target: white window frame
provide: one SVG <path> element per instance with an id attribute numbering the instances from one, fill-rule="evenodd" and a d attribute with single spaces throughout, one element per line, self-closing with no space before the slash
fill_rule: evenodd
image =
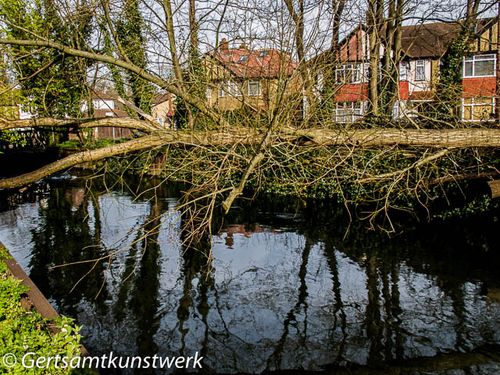
<path id="1" fill-rule="evenodd" d="M 426 61 L 424 60 L 416 60 L 415 65 L 415 81 L 418 82 L 426 81 L 427 80 L 426 73 Z"/>
<path id="2" fill-rule="evenodd" d="M 465 78 L 488 77 L 496 77 L 497 60 L 495 54 L 484 54 L 482 55 L 473 55 L 468 57 L 464 57 L 463 62 L 463 68 L 462 77 Z M 476 62 L 487 61 L 493 60 L 493 73 L 488 75 L 476 75 L 475 71 L 476 69 Z M 472 75 L 466 75 L 466 63 L 472 63 Z"/>
<path id="3" fill-rule="evenodd" d="M 230 80 L 231 81 L 227 81 L 221 82 L 221 85 L 219 89 L 219 97 L 241 97 L 242 93 L 240 88 L 237 82 Z"/>
<path id="4" fill-rule="evenodd" d="M 364 63 L 350 63 L 348 64 L 344 64 L 335 70 L 335 82 L 338 84 L 357 84 L 363 82 L 364 72 Z"/>
<path id="5" fill-rule="evenodd" d="M 488 104 L 482 103 L 474 103 L 475 99 L 485 99 L 485 97 L 477 97 L 479 98 L 471 97 L 473 98 L 468 98 L 466 99 L 471 99 L 473 101 L 471 103 L 465 104 L 465 98 L 461 98 L 461 117 L 462 121 L 467 122 L 486 122 L 495 121 L 495 118 L 481 119 L 464 119 L 464 115 L 465 113 L 464 108 L 467 107 L 471 107 L 471 113 L 473 118 L 474 116 L 474 107 L 479 106 L 484 106 Z M 496 108 L 496 99 L 495 97 L 491 97 L 492 112 L 493 114 Z"/>
<path id="6" fill-rule="evenodd" d="M 363 101 L 357 101 L 353 102 L 337 102 L 335 110 L 335 122 L 340 123 L 352 123 L 362 118 L 364 115 L 365 106 Z"/>
<path id="7" fill-rule="evenodd" d="M 399 65 L 399 80 L 402 81 L 408 81 L 408 70 L 409 72 L 408 62 L 402 61 Z"/>
<path id="8" fill-rule="evenodd" d="M 261 96 L 261 88 L 260 81 L 256 80 L 251 80 L 253 81 L 248 81 L 248 96 L 252 96 L 253 97 L 257 96 Z M 257 86 L 257 93 L 252 93 L 250 88 L 252 84 L 256 84 Z"/>

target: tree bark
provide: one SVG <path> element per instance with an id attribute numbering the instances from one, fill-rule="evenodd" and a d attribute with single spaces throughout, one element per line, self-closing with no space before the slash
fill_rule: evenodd
<path id="1" fill-rule="evenodd" d="M 498 4 L 497 17 L 497 37 L 496 50 L 497 54 L 496 75 L 496 119 L 499 124 L 500 122 L 500 3 Z"/>
<path id="2" fill-rule="evenodd" d="M 35 171 L 11 178 L 0 179 L 0 189 L 13 188 L 29 184 L 55 173 L 79 164 L 101 160 L 110 157 L 153 148 L 166 145 L 182 145 L 208 147 L 226 146 L 235 144 L 248 145 L 261 145 L 259 150 L 250 164 L 250 173 L 262 159 L 262 143 L 269 145 L 280 142 L 286 142 L 299 145 L 304 143 L 322 146 L 353 147 L 369 147 L 373 148 L 389 146 L 439 148 L 487 148 L 500 147 L 500 129 L 461 129 L 431 130 L 371 129 L 352 130 L 341 132 L 336 130 L 320 129 L 293 130 L 267 133 L 263 142 L 262 134 L 257 131 L 246 128 L 240 128 L 225 132 L 215 131 L 195 132 L 164 130 L 160 130 L 148 135 L 122 143 L 99 149 L 80 152 L 47 165 Z M 237 187 L 233 195 L 237 196 L 241 190 Z"/>
<path id="3" fill-rule="evenodd" d="M 35 171 L 26 173 L 22 175 L 11 178 L 0 179 L 0 189 L 6 189 L 18 187 L 30 184 L 55 173 L 80 164 L 88 162 L 95 162 L 113 156 L 126 154 L 132 152 L 153 148 L 162 145 L 164 141 L 161 137 L 155 136 L 146 136 L 141 138 L 118 144 L 93 150 L 83 151 L 69 156 L 49 164 Z"/>
<path id="4" fill-rule="evenodd" d="M 379 68 L 381 39 L 380 41 L 381 26 L 380 26 L 383 19 L 383 2 L 380 0 L 369 0 L 367 18 L 369 41 L 369 48 L 370 54 L 369 59 L 370 63 L 369 86 L 369 97 L 371 112 L 372 115 L 376 117 L 380 115 L 379 100 L 379 74 L 380 70 Z"/>

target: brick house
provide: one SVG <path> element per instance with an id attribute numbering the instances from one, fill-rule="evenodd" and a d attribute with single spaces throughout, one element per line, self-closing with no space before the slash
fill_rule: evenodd
<path id="1" fill-rule="evenodd" d="M 426 112 L 427 105 L 432 106 L 435 96 L 441 61 L 450 44 L 459 34 L 461 26 L 457 23 L 446 23 L 439 22 L 419 25 L 402 27 L 402 57 L 399 68 L 398 99 L 393 109 L 393 118 L 415 117 Z M 497 83 L 496 79 L 498 42 L 498 20 L 494 18 L 477 20 L 476 37 L 469 49 L 470 53 L 464 57 L 462 76 L 463 89 L 460 113 L 464 121 L 483 121 L 492 119 L 495 112 Z M 334 80 L 337 86 L 334 98 L 335 104 L 334 121 L 344 123 L 354 122 L 362 118 L 368 109 L 369 48 L 368 34 L 364 26 L 359 26 L 348 35 L 340 44 L 340 61 L 336 63 Z M 381 60 L 384 52 L 382 47 L 380 53 Z"/>
<path id="2" fill-rule="evenodd" d="M 122 104 L 118 102 L 117 98 L 113 95 L 108 93 L 95 91 L 92 95 L 93 118 L 105 118 L 109 117 L 120 118 L 125 118 L 129 116 Z M 98 127 L 93 129 L 92 137 L 95 139 L 112 139 L 129 138 L 133 135 L 130 129 L 117 127 Z M 88 103 L 84 102 L 81 107 L 81 110 L 84 114 L 88 109 Z"/>
<path id="3" fill-rule="evenodd" d="M 216 107 L 221 110 L 235 110 L 247 106 L 258 111 L 271 111 L 276 107 L 279 82 L 288 81 L 284 91 L 284 96 L 300 94 L 298 77 L 294 73 L 297 67 L 297 63 L 293 61 L 290 54 L 274 49 L 248 49 L 243 43 L 237 48 L 230 48 L 228 43 L 224 38 L 218 48 L 214 51 L 206 54 L 203 59 L 206 72 L 208 85 L 206 92 L 206 96 L 209 106 Z"/>

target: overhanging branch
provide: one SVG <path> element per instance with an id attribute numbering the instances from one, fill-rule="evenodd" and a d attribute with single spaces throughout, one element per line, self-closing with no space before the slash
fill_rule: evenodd
<path id="1" fill-rule="evenodd" d="M 181 86 L 174 85 L 158 76 L 150 73 L 136 65 L 126 61 L 118 59 L 108 55 L 72 48 L 49 40 L 41 39 L 26 40 L 22 39 L 0 38 L 0 44 L 7 45 L 27 46 L 36 47 L 44 47 L 54 49 L 62 52 L 68 55 L 79 57 L 102 62 L 120 67 L 134 73 L 138 76 L 150 82 L 159 86 L 181 98 L 198 109 L 203 113 L 219 124 L 225 124 L 224 119 L 216 112 L 208 108 L 204 101 L 189 94 Z"/>
<path id="2" fill-rule="evenodd" d="M 302 139 L 307 138 L 311 143 L 322 146 L 358 148 L 376 148 L 396 145 L 402 147 L 447 148 L 495 148 L 500 147 L 500 129 L 486 129 L 412 130 L 390 129 L 365 129 L 344 131 L 312 129 L 307 130 L 266 133 L 266 142 L 271 146 L 279 142 L 287 142 L 299 146 Z M 0 189 L 17 187 L 29 184 L 49 175 L 81 163 L 97 161 L 109 157 L 169 144 L 182 144 L 192 146 L 214 147 L 238 144 L 245 145 L 259 145 L 262 141 L 262 133 L 248 128 L 234 128 L 229 131 L 179 131 L 164 129 L 155 131 L 148 135 L 122 143 L 99 149 L 77 153 L 43 167 L 39 170 L 15 177 L 0 180 Z M 104 126 L 115 126 L 119 123 L 141 124 L 148 124 L 143 121 L 131 119 L 110 119 L 95 120 Z M 255 162 L 250 165 L 250 174 L 263 157 L 257 153 Z M 435 153 L 436 158 L 441 156 L 444 151 Z M 239 187 L 234 192 L 235 198 L 240 191 Z"/>
<path id="3" fill-rule="evenodd" d="M 22 175 L 10 178 L 0 179 L 0 189 L 6 189 L 18 187 L 30 184 L 55 173 L 80 164 L 88 162 L 93 162 L 114 156 L 121 155 L 142 150 L 154 148 L 163 145 L 164 141 L 161 137 L 153 135 L 150 135 L 118 144 L 93 150 L 89 150 L 76 153 L 54 162 L 32 172 L 29 172 Z"/>
<path id="4" fill-rule="evenodd" d="M 67 119 L 45 118 L 37 118 L 18 120 L 12 120 L 0 119 L 0 130 L 7 130 L 27 128 L 48 127 L 53 127 L 76 126 L 82 129 L 86 128 L 105 127 L 118 127 L 139 130 L 148 133 L 159 129 L 148 122 L 130 118 L 120 118 L 106 117 L 104 118 L 87 118 L 81 119 L 73 118 Z"/>

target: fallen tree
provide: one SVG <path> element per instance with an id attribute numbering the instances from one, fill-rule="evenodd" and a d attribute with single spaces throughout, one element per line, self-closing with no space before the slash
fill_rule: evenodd
<path id="1" fill-rule="evenodd" d="M 249 185 L 255 192 L 271 186 L 281 192 L 280 183 L 286 186 L 285 192 L 295 191 L 298 195 L 309 189 L 323 189 L 327 198 L 336 195 L 346 204 L 367 201 L 375 204 L 371 217 L 395 207 L 400 208 L 401 197 L 411 195 L 424 207 L 434 186 L 474 179 L 491 179 L 498 175 L 495 151 L 500 145 L 500 130 L 491 128 L 463 128 L 463 124 L 450 124 L 435 118 L 436 129 L 424 129 L 411 118 L 406 119 L 408 128 L 397 128 L 397 124 L 379 124 L 374 127 L 356 129 L 334 123 L 331 110 L 335 105 L 335 79 L 330 75 L 329 95 L 320 102 L 313 98 L 318 90 L 314 82 L 324 69 L 335 72 L 335 61 L 326 61 L 327 66 L 313 66 L 301 61 L 289 63 L 294 51 L 289 49 L 290 40 L 305 60 L 303 20 L 293 7 L 286 8 L 277 30 L 289 30 L 273 41 L 274 48 L 286 51 L 278 66 L 299 66 L 291 72 L 279 70 L 276 75 L 275 91 L 264 109 L 255 107 L 247 94 L 230 92 L 213 80 L 205 70 L 216 54 L 219 46 L 203 55 L 199 51 L 197 31 L 201 30 L 194 6 L 190 10 L 190 36 L 182 46 L 183 25 L 177 17 L 182 10 L 170 1 L 163 1 L 163 9 L 143 20 L 152 28 L 143 28 L 151 39 L 167 41 L 158 52 L 158 65 L 165 63 L 169 68 L 167 74 L 145 61 L 145 44 L 138 43 L 142 58 L 135 55 L 127 35 L 120 35 L 120 23 L 112 17 L 120 6 L 106 1 L 85 10 L 100 23 L 95 31 L 100 37 L 76 45 L 45 36 L 16 24 L 17 16 L 6 13 L 0 46 L 17 58 L 35 59 L 39 51 L 54 51 L 61 59 L 70 56 L 106 67 L 128 110 L 135 113 L 135 118 L 126 119 L 120 118 L 43 118 L 27 120 L 0 120 L 0 131 L 31 127 L 68 127 L 75 131 L 103 126 L 122 127 L 134 130 L 134 139 L 97 149 L 82 150 L 30 173 L 0 180 L 0 189 L 13 188 L 32 183 L 46 176 L 83 163 L 94 162 L 122 155 L 132 155 L 144 165 L 136 171 L 145 171 L 150 163 L 155 164 L 165 178 L 181 178 L 193 187 L 185 196 L 197 203 L 203 196 L 211 201 L 201 210 L 207 224 L 214 208 L 219 204 L 226 212 Z M 135 103 L 128 104 L 127 97 L 139 100 L 141 93 L 133 88 L 129 96 L 124 88 L 123 76 L 129 81 L 147 83 L 176 96 L 176 102 L 186 109 L 189 130 L 168 130 L 155 123 L 151 113 Z M 243 115 L 239 117 L 225 108 L 220 108 L 207 100 L 205 88 L 240 102 Z M 79 11 L 56 1 L 54 5 L 78 20 Z M 223 20 L 207 21 L 211 26 L 217 25 L 217 41 Z M 36 73 L 27 77 L 16 77 L 20 83 L 36 79 Z M 238 79 L 230 73 L 227 77 L 215 77 L 216 81 Z M 225 5 L 220 11 L 223 19 L 226 11 Z M 334 48 L 338 41 L 332 40 Z"/>
<path id="2" fill-rule="evenodd" d="M 182 145 L 191 147 L 256 146 L 262 142 L 262 131 L 240 127 L 221 131 L 180 131 L 160 129 L 143 120 L 112 118 L 102 119 L 34 119 L 28 120 L 0 121 L 0 130 L 8 130 L 30 127 L 50 127 L 73 126 L 83 129 L 88 128 L 107 126 L 123 127 L 137 130 L 147 134 L 125 142 L 102 148 L 78 152 L 34 171 L 23 175 L 0 180 L 0 188 L 14 188 L 29 184 L 55 173 L 83 163 L 93 162 L 111 157 L 164 146 Z M 300 153 L 299 148 L 324 147 L 340 147 L 350 151 L 356 148 L 411 147 L 445 149 L 432 155 L 416 161 L 407 170 L 419 167 L 445 155 L 448 149 L 483 148 L 493 148 L 500 147 L 500 129 L 434 129 L 430 130 L 412 129 L 357 129 L 345 130 L 323 129 L 295 129 L 286 126 L 279 131 L 269 132 L 268 139 L 270 145 L 288 144 L 296 146 L 296 152 Z M 397 170 L 373 177 L 361 176 L 355 181 L 361 184 L 393 178 L 403 171 Z M 243 187 L 235 188 L 236 196 L 242 193 Z M 253 168 L 261 161 L 262 157 L 254 163 Z"/>

